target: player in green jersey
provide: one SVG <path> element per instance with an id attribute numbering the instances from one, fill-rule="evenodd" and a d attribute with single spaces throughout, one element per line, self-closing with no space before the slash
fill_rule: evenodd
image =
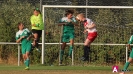
<path id="1" fill-rule="evenodd" d="M 63 60 L 64 50 L 66 46 L 66 43 L 70 42 L 70 45 L 68 57 L 71 58 L 72 50 L 73 52 L 74 38 L 74 25 L 78 25 L 76 24 L 76 20 L 73 16 L 74 11 L 72 10 L 67 10 L 65 15 L 66 16 L 62 18 L 59 22 L 60 23 L 59 26 L 62 26 L 63 25 L 63 31 L 62 40 L 62 44 L 60 54 L 60 65 L 61 65 Z M 63 24 L 64 22 L 66 24 Z"/>
<path id="2" fill-rule="evenodd" d="M 19 31 L 17 32 L 16 33 L 16 42 L 19 43 L 21 42 L 22 53 L 23 55 L 24 63 L 26 66 L 25 70 L 29 70 L 29 64 L 30 62 L 29 57 L 29 53 L 31 49 L 32 46 L 31 43 L 30 39 L 32 36 L 30 32 L 27 28 L 25 30 L 24 27 L 23 23 L 18 23 L 18 27 Z"/>
<path id="3" fill-rule="evenodd" d="M 42 30 L 44 29 L 44 25 L 41 12 L 40 11 L 38 8 L 35 8 L 33 14 L 30 19 L 32 27 L 32 32 L 34 36 L 33 47 L 34 47 L 40 52 L 39 48 L 38 47 L 38 43 L 42 34 Z"/>
<path id="4" fill-rule="evenodd" d="M 133 34 L 130 38 L 130 39 L 127 45 L 128 49 L 130 49 L 131 50 L 130 55 L 128 60 L 125 64 L 123 70 L 120 74 L 125 74 L 125 71 L 127 71 L 127 67 L 128 68 L 130 63 L 132 62 L 133 58 L 133 47 L 130 46 L 131 43 L 132 45 L 133 39 Z"/>

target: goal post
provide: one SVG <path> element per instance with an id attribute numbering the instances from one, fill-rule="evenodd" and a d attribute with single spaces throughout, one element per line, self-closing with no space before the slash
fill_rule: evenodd
<path id="1" fill-rule="evenodd" d="M 46 29 L 45 31 L 46 27 L 46 25 L 45 27 L 46 23 L 45 20 L 48 18 L 45 18 L 45 9 L 48 8 L 61 8 L 65 9 L 70 8 L 78 8 L 78 9 L 82 8 L 95 9 L 132 9 L 133 7 L 133 6 L 75 6 L 61 5 L 42 5 L 42 10 L 43 18 L 44 26 L 44 30 L 42 32 L 42 64 L 44 64 L 44 61 L 45 57 L 44 59 L 45 51 L 45 45 L 50 44 L 60 44 L 62 43 L 58 43 L 54 42 L 56 43 L 51 42 L 53 43 L 47 43 L 45 40 L 45 38 L 46 34 L 45 36 Z M 122 43 L 117 43 L 119 44 L 113 43 L 104 43 L 99 42 L 95 43 L 92 43 L 92 45 L 103 45 L 116 46 L 122 46 L 120 45 L 124 46 L 126 44 Z M 126 55 L 126 62 L 127 60 L 128 55 L 127 51 L 128 53 L 127 48 L 126 46 L 126 53 L 125 51 Z M 74 43 L 74 45 L 83 45 L 83 41 L 81 44 L 81 42 L 79 43 Z M 73 61 L 72 64 L 74 64 Z"/>

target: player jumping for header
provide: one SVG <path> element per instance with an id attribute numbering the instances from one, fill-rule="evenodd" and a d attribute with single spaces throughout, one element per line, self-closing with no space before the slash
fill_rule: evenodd
<path id="1" fill-rule="evenodd" d="M 39 45 L 38 44 L 40 40 L 42 34 L 42 30 L 44 30 L 44 25 L 41 12 L 40 11 L 38 8 L 35 8 L 33 12 L 33 14 L 30 19 L 32 28 L 32 31 L 34 38 L 33 44 L 33 48 L 37 48 L 35 49 L 40 52 Z"/>
<path id="2" fill-rule="evenodd" d="M 95 23 L 90 19 L 89 18 L 85 18 L 85 17 L 83 13 L 81 13 L 77 15 L 76 18 L 78 20 L 82 22 L 83 22 L 85 30 L 84 29 L 84 33 L 87 32 L 88 32 L 88 35 L 84 43 L 84 54 L 81 58 L 81 60 L 86 61 L 88 61 L 89 57 L 90 46 L 93 41 L 94 41 L 97 36 L 97 32 Z"/>
<path id="3" fill-rule="evenodd" d="M 78 25 L 76 24 L 76 20 L 73 16 L 74 11 L 72 10 L 67 10 L 65 16 L 66 17 L 63 17 L 60 21 L 60 23 L 65 23 L 67 24 L 59 24 L 59 26 L 62 26 L 63 25 L 63 30 L 62 41 L 62 45 L 60 53 L 60 65 L 61 65 L 63 60 L 64 50 L 66 46 L 66 43 L 70 41 L 70 45 L 69 52 L 68 56 L 71 58 L 72 50 L 73 52 L 74 38 L 74 25 Z"/>

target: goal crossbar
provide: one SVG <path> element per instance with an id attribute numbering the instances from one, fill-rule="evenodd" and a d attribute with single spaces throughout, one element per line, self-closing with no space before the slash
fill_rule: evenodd
<path id="1" fill-rule="evenodd" d="M 122 9 L 122 8 L 126 9 L 133 8 L 133 6 L 72 6 L 68 5 L 70 6 L 66 5 L 43 5 L 43 9 L 46 8 L 115 8 Z"/>

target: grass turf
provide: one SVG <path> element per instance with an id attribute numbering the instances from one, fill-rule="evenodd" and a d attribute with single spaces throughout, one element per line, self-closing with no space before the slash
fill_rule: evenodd
<path id="1" fill-rule="evenodd" d="M 30 70 L 26 71 L 25 69 L 24 71 L 25 66 L 19 66 L 5 65 L 0 65 L 0 74 L 112 74 L 112 67 L 106 66 L 101 67 L 103 66 L 85 66 L 87 67 L 81 66 L 50 66 L 36 65 L 32 65 L 30 66 Z M 133 74 L 133 72 L 131 71 L 129 72 L 125 73 L 127 74 Z M 130 67 L 131 70 L 133 67 Z M 117 72 L 116 74 L 118 74 Z"/>

